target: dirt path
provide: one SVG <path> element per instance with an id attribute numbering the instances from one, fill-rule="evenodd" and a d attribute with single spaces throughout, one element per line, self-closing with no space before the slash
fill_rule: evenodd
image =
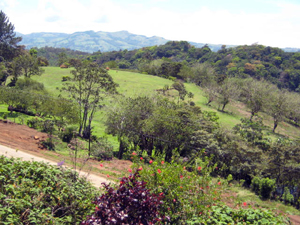
<path id="1" fill-rule="evenodd" d="M 0 145 L 0 155 L 4 155 L 7 157 L 23 158 L 21 159 L 27 161 L 32 161 L 45 162 L 50 164 L 51 165 L 57 165 L 57 162 L 51 161 L 34 155 L 18 150 L 13 149 L 2 145 Z M 87 177 L 87 178 L 94 186 L 98 187 L 103 186 L 100 184 L 105 183 L 109 183 L 110 181 L 104 178 L 97 176 L 93 174 L 89 174 L 83 171 L 80 171 L 80 176 L 82 176 Z"/>
<path id="2" fill-rule="evenodd" d="M 18 157 L 28 161 L 41 161 L 46 162 L 52 165 L 57 165 L 57 162 L 43 158 L 43 150 L 39 148 L 39 141 L 47 139 L 47 134 L 37 131 L 26 126 L 13 123 L 9 122 L 8 123 L 0 120 L 0 155 L 4 155 L 10 157 Z M 82 176 L 86 176 L 91 183 L 98 187 L 103 186 L 100 184 L 104 182 L 109 183 L 110 181 L 102 177 L 91 174 L 81 171 L 80 174 Z"/>
<path id="3" fill-rule="evenodd" d="M 289 215 L 289 217 L 291 221 L 292 224 L 295 225 L 300 225 L 300 216 L 294 215 Z"/>

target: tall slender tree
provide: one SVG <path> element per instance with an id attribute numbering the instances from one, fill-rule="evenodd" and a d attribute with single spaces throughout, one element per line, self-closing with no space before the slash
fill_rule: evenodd
<path id="1" fill-rule="evenodd" d="M 6 61 L 10 61 L 19 54 L 21 49 L 23 48 L 17 44 L 23 39 L 20 37 L 16 37 L 16 34 L 14 30 L 15 29 L 13 24 L 11 23 L 6 15 L 3 11 L 0 11 L 0 56 L 2 56 Z"/>
<path id="2" fill-rule="evenodd" d="M 72 82 L 66 83 L 63 89 L 69 93 L 71 98 L 73 98 L 76 103 L 78 103 L 80 111 L 79 135 L 89 139 L 91 130 L 91 124 L 95 113 L 103 104 L 102 102 L 105 96 L 110 93 L 116 93 L 116 87 L 118 86 L 113 80 L 106 70 L 100 67 L 94 63 L 83 63 L 75 68 L 75 70 L 72 70 L 73 77 Z"/>

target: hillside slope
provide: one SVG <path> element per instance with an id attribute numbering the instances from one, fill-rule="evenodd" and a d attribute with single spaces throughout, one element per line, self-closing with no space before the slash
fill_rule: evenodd
<path id="1" fill-rule="evenodd" d="M 164 38 L 155 36 L 151 37 L 147 37 L 143 35 L 138 35 L 130 33 L 127 31 L 110 32 L 98 31 L 99 32 L 91 31 L 85 31 L 83 32 L 76 32 L 71 34 L 61 33 L 42 32 L 38 33 L 25 34 L 17 33 L 17 36 L 21 36 L 23 39 L 20 44 L 26 46 L 26 49 L 29 49 L 33 47 L 37 47 L 39 48 L 47 46 L 49 47 L 64 48 L 69 48 L 73 50 L 88 52 L 90 53 L 99 51 L 103 52 L 124 50 L 125 49 L 130 50 L 137 49 L 145 47 L 158 45 L 162 45 L 169 41 Z M 217 51 L 221 48 L 222 44 L 208 44 L 212 51 Z M 205 43 L 188 42 L 192 45 L 199 48 L 203 47 Z M 233 46 L 227 46 L 232 48 Z"/>

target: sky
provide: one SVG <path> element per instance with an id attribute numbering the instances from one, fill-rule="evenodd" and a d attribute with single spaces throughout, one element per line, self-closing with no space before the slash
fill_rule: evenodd
<path id="1" fill-rule="evenodd" d="M 233 45 L 250 45 L 254 43 L 275 47 L 293 47 L 300 48 L 300 0 L 294 0 L 0 0 L 0 8 L 8 17 L 10 22 L 14 24 L 15 31 L 25 34 L 40 32 L 48 32 L 71 33 L 88 30 L 114 32 L 124 30 L 134 34 L 143 35 L 148 37 L 157 36 L 172 40 L 183 40 L 201 43 Z"/>

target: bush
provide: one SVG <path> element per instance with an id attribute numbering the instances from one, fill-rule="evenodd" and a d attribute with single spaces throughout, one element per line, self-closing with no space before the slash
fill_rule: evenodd
<path id="1" fill-rule="evenodd" d="M 255 191 L 255 194 L 259 195 L 260 193 L 260 179 L 262 178 L 258 177 L 254 177 L 251 182 L 251 189 L 254 193 Z"/>
<path id="2" fill-rule="evenodd" d="M 39 126 L 40 128 L 40 122 L 38 118 L 37 117 L 33 117 L 35 118 L 29 119 L 27 120 L 27 124 L 30 128 L 37 129 L 38 129 Z"/>
<path id="3" fill-rule="evenodd" d="M 194 216 L 193 219 L 186 221 L 186 224 L 208 225 L 223 224 L 258 224 L 262 225 L 277 224 L 290 224 L 284 217 L 275 215 L 269 211 L 264 211 L 260 209 L 255 209 L 249 208 L 245 209 L 241 208 L 237 209 L 232 209 L 227 206 L 213 206 L 210 210 L 203 214 L 199 216 Z"/>
<path id="4" fill-rule="evenodd" d="M 2 117 L 5 121 L 8 117 L 8 113 L 3 113 Z"/>
<path id="5" fill-rule="evenodd" d="M 266 178 L 254 177 L 251 182 L 251 189 L 258 195 L 262 198 L 264 199 L 268 199 L 270 198 L 272 193 L 275 191 L 276 185 L 276 181 L 273 179 Z"/>
<path id="6" fill-rule="evenodd" d="M 94 204 L 97 204 L 94 214 L 86 220 L 81 223 L 82 225 L 107 224 L 155 224 L 163 219 L 159 212 L 161 206 L 163 202 L 161 200 L 162 196 L 155 195 L 150 193 L 150 190 L 146 188 L 146 182 L 142 181 L 138 181 L 139 174 L 137 170 L 136 172 L 128 177 L 123 177 L 120 182 L 119 186 L 116 190 L 109 185 L 103 184 L 106 191 L 107 192 L 95 200 Z"/>
<path id="7" fill-rule="evenodd" d="M 67 170 L 39 162 L 21 161 L 17 159 L 1 156 L 0 159 L 0 219 L 5 224 L 22 224 L 26 225 L 31 224 L 77 224 L 93 212 L 94 206 L 92 201 L 96 195 L 96 191 L 94 187 L 83 178 L 74 179 L 74 171 Z"/>
<path id="8" fill-rule="evenodd" d="M 69 76 L 63 76 L 62 78 L 62 82 L 69 81 L 71 80 L 71 77 Z"/>
<path id="9" fill-rule="evenodd" d="M 65 142 L 70 143 L 70 142 L 75 136 L 78 129 L 76 126 L 70 126 L 66 127 L 60 134 L 60 137 L 64 143 Z"/>
<path id="10" fill-rule="evenodd" d="M 54 151 L 55 149 L 55 144 L 53 142 L 52 138 L 48 138 L 45 140 L 41 141 L 41 145 L 45 148 L 49 150 L 50 150 Z"/>
<path id="11" fill-rule="evenodd" d="M 275 191 L 276 185 L 276 181 L 274 179 L 264 178 L 262 179 L 261 180 L 261 184 L 260 188 L 261 188 L 260 192 L 260 196 L 264 199 L 268 199 L 270 198 L 272 193 Z"/>
<path id="12" fill-rule="evenodd" d="M 44 84 L 37 81 L 33 80 L 29 78 L 23 78 L 25 79 L 19 78 L 16 83 L 15 85 L 16 87 L 17 88 L 21 90 L 38 91 L 45 91 Z"/>
<path id="13" fill-rule="evenodd" d="M 292 204 L 294 201 L 294 197 L 290 192 L 289 188 L 287 187 L 285 187 L 284 192 L 282 197 L 282 201 L 283 200 L 285 204 Z"/>
<path id="14" fill-rule="evenodd" d="M 139 158 L 134 167 L 142 169 L 140 172 L 141 180 L 147 180 L 147 187 L 157 194 L 164 194 L 164 203 L 162 207 L 162 212 L 169 216 L 171 224 L 184 224 L 186 220 L 191 219 L 193 215 L 200 213 L 207 210 L 207 207 L 210 207 L 215 204 L 220 200 L 220 194 L 224 185 L 220 182 L 212 180 L 210 173 L 215 170 L 216 165 L 210 164 L 210 159 L 206 158 L 202 161 L 201 159 L 196 160 L 196 166 L 185 166 L 181 163 L 177 163 L 173 160 L 170 164 L 161 160 L 150 160 L 148 166 L 144 164 L 144 158 Z M 133 157 L 137 158 L 134 152 Z"/>
<path id="15" fill-rule="evenodd" d="M 113 147 L 109 141 L 108 142 L 107 138 L 101 137 L 103 138 L 99 138 L 96 143 L 93 143 L 91 147 L 91 155 L 97 159 L 98 160 L 111 160 L 113 157 Z"/>

